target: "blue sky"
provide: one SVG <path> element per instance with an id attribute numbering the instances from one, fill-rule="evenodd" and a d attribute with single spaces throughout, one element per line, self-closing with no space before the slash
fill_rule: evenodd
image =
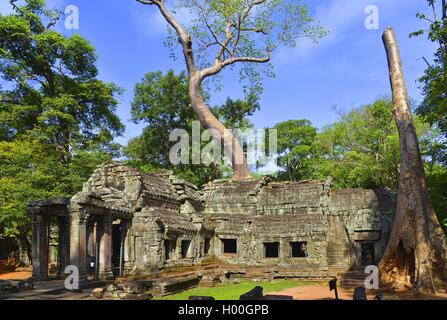
<path id="1" fill-rule="evenodd" d="M 390 94 L 390 88 L 385 54 L 381 39 L 382 32 L 387 25 L 393 25 L 400 45 L 406 80 L 410 96 L 413 100 L 421 100 L 418 80 L 425 67 L 424 57 L 430 60 L 435 47 L 424 38 L 409 38 L 408 34 L 426 26 L 416 18 L 416 12 L 429 12 L 425 0 L 307 0 L 312 16 L 329 30 L 330 34 L 315 46 L 308 40 L 299 40 L 296 48 L 279 50 L 272 56 L 272 62 L 275 67 L 276 79 L 265 79 L 260 111 L 250 118 L 257 128 L 263 128 L 290 119 L 309 119 L 318 128 L 337 120 L 338 116 L 333 110 L 334 106 L 345 111 L 370 102 L 379 97 Z M 96 48 L 99 57 L 98 64 L 101 80 L 115 83 L 125 89 L 117 112 L 126 126 L 126 133 L 116 140 L 124 145 L 130 139 L 140 134 L 144 124 L 136 125 L 130 121 L 130 106 L 133 96 L 133 88 L 146 72 L 173 68 L 178 72 L 184 69 L 182 61 L 173 61 L 163 43 L 166 38 L 166 25 L 154 6 L 142 6 L 135 0 L 48 0 L 49 6 L 63 8 L 67 5 L 76 5 L 79 9 L 80 29 L 75 31 L 89 40 Z M 211 103 L 215 105 L 223 102 L 227 96 L 234 98 L 242 98 L 242 89 L 231 73 L 224 72 L 223 90 L 214 94 Z M 367 16 L 364 11 L 368 5 L 376 5 L 379 9 L 379 30 L 367 30 L 363 24 Z M 0 13 L 7 14 L 10 10 L 7 0 L 0 0 Z M 63 23 L 58 29 L 68 35 L 73 32 L 63 29 Z"/>

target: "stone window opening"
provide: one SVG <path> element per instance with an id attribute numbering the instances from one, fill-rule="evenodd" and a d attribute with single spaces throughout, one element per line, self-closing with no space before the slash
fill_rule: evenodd
<path id="1" fill-rule="evenodd" d="M 307 247 L 307 242 L 292 242 L 290 243 L 291 251 L 291 257 L 294 258 L 305 258 L 308 256 Z"/>
<path id="2" fill-rule="evenodd" d="M 222 239 L 223 247 L 223 253 L 226 254 L 237 254 L 237 239 Z"/>
<path id="3" fill-rule="evenodd" d="M 166 239 L 164 240 L 165 252 L 165 260 L 173 260 L 175 255 L 176 247 L 176 241 L 174 240 Z"/>
<path id="4" fill-rule="evenodd" d="M 279 256 L 279 242 L 271 242 L 269 243 L 264 243 L 264 257 L 267 258 L 278 258 Z"/>
<path id="5" fill-rule="evenodd" d="M 204 256 L 208 256 L 210 252 L 210 248 L 211 240 L 210 238 L 205 238 L 204 241 Z"/>
<path id="6" fill-rule="evenodd" d="M 190 240 L 182 240 L 181 243 L 181 255 L 182 259 L 184 259 L 188 257 L 188 253 L 190 248 L 191 242 Z"/>

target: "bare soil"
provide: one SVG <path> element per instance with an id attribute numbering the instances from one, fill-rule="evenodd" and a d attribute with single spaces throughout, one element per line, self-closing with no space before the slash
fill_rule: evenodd
<path id="1" fill-rule="evenodd" d="M 288 295 L 293 296 L 294 300 L 335 300 L 335 295 L 333 291 L 329 291 L 327 285 L 319 285 L 317 286 L 303 286 L 290 288 L 275 292 L 270 292 L 267 294 L 284 295 Z M 418 295 L 413 295 L 407 292 L 402 292 L 398 293 L 394 292 L 383 292 L 383 299 L 386 300 L 447 300 L 447 293 L 440 293 L 436 296 Z M 338 288 L 338 295 L 340 300 L 353 300 L 353 289 Z M 373 300 L 375 293 L 370 290 L 367 294 L 368 300 Z"/>
<path id="2" fill-rule="evenodd" d="M 22 271 L 16 272 L 15 270 L 16 266 L 15 266 L 8 264 L 6 260 L 0 260 L 0 280 L 22 280 L 27 279 L 31 277 L 32 273 L 28 271 Z"/>

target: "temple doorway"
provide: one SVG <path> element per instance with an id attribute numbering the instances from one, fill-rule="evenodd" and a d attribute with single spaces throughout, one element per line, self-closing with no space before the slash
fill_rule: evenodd
<path id="1" fill-rule="evenodd" d="M 375 263 L 375 252 L 374 243 L 372 242 L 362 242 L 361 245 L 361 261 L 363 266 L 374 265 Z"/>

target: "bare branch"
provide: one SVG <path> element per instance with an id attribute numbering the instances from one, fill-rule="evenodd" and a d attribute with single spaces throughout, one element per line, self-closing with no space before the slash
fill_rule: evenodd
<path id="1" fill-rule="evenodd" d="M 150 5 L 158 5 L 156 4 L 162 1 L 150 0 L 136 0 L 139 2 L 143 4 Z"/>
<path id="2" fill-rule="evenodd" d="M 425 57 L 422 57 L 425 62 L 430 69 L 432 67 L 430 63 L 429 63 Z"/>
<path id="3" fill-rule="evenodd" d="M 218 63 L 223 55 L 226 50 L 231 57 L 233 54 L 227 47 L 233 36 L 233 33 L 231 32 L 231 28 L 234 24 L 232 23 L 230 19 L 228 19 L 227 22 L 225 34 L 225 39 L 223 43 L 219 45 L 221 46 L 218 51 L 215 58 L 215 63 Z"/>
<path id="4" fill-rule="evenodd" d="M 195 59 L 194 59 L 192 49 L 192 38 L 175 18 L 171 13 L 166 7 L 163 0 L 136 0 L 139 2 L 146 5 L 156 5 L 162 15 L 168 23 L 176 32 L 179 38 L 179 41 L 182 46 L 183 51 L 185 59 L 189 74 L 196 71 Z"/>
<path id="5" fill-rule="evenodd" d="M 234 64 L 238 62 L 260 63 L 266 63 L 270 61 L 270 54 L 267 54 L 266 56 L 262 58 L 250 57 L 234 57 L 230 58 L 211 67 L 204 69 L 200 72 L 200 77 L 202 80 L 206 78 L 207 77 L 214 75 L 218 73 L 224 68 L 230 65 Z"/>

